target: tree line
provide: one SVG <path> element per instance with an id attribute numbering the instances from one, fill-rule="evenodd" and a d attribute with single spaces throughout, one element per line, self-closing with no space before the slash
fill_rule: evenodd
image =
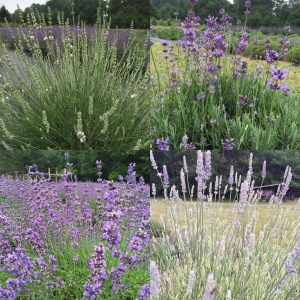
<path id="1" fill-rule="evenodd" d="M 293 176 L 291 186 L 297 189 L 300 189 L 300 151 L 253 151 L 253 175 L 252 177 L 255 181 L 255 186 L 260 186 L 262 182 L 262 170 L 263 162 L 266 161 L 266 177 L 263 182 L 263 185 L 276 184 L 282 183 L 286 167 L 291 165 Z M 162 151 L 155 151 L 154 154 L 160 173 L 162 170 L 162 166 L 166 164 L 170 180 L 170 188 L 173 184 L 181 191 L 180 171 L 183 167 L 183 155 L 185 155 L 189 170 L 190 186 L 196 185 L 196 162 L 197 158 L 196 151 L 187 151 L 183 152 L 179 151 L 172 151 L 168 152 Z M 216 176 L 223 175 L 223 188 L 227 182 L 230 172 L 231 165 L 234 167 L 234 171 L 242 175 L 244 180 L 248 171 L 250 151 L 222 151 L 216 150 L 212 152 L 212 175 L 209 181 L 214 181 Z M 160 180 L 153 169 L 151 172 L 150 181 L 155 183 L 157 192 L 159 196 L 163 196 L 163 188 Z"/>
<path id="2" fill-rule="evenodd" d="M 23 11 L 20 9 L 16 9 L 16 11 L 11 14 L 4 5 L 0 9 L 0 23 L 4 23 L 6 21 L 14 23 L 20 23 L 22 18 L 26 21 L 28 14 L 29 16 L 32 12 L 45 15 L 46 21 L 48 16 L 48 8 L 50 8 L 52 12 L 52 18 L 53 24 L 58 24 L 58 17 L 63 13 L 65 19 L 69 19 L 72 23 L 73 17 L 76 24 L 81 21 L 88 25 L 94 25 L 97 18 L 97 10 L 99 6 L 103 12 L 107 11 L 108 16 L 111 20 L 111 27 L 116 28 L 129 28 L 132 24 L 134 28 L 140 28 L 144 29 L 149 28 L 150 10 L 150 4 L 149 0 L 109 0 L 111 1 L 99 0 L 48 0 L 45 5 L 33 3 L 30 7 L 28 7 Z"/>
<path id="3" fill-rule="evenodd" d="M 300 0 L 251 0 L 251 6 L 250 13 L 247 17 L 247 24 L 252 27 L 269 26 L 283 26 L 287 24 L 300 27 Z M 235 20 L 245 20 L 245 0 L 233 0 L 233 4 L 227 0 L 199 0 L 194 9 L 199 16 L 204 20 L 208 15 L 217 16 L 220 8 L 224 8 Z M 190 1 L 186 0 L 151 0 L 151 5 L 152 17 L 155 19 L 171 20 L 178 14 L 179 19 L 183 19 L 191 6 Z"/>
<path id="4" fill-rule="evenodd" d="M 98 151 L 75 151 L 67 151 L 69 154 L 69 162 L 73 163 L 73 173 L 77 176 L 80 181 L 95 181 L 97 178 L 96 160 L 102 160 L 102 178 L 113 180 L 117 180 L 119 175 L 126 176 L 129 163 L 136 163 L 137 176 L 143 176 L 146 182 L 149 182 L 150 175 L 149 164 L 149 152 L 138 152 L 128 155 L 124 155 L 117 153 Z M 50 168 L 52 175 L 56 173 L 61 174 L 64 170 L 66 164 L 65 151 L 53 150 L 16 150 L 14 151 L 0 151 L 0 175 L 22 175 L 27 173 L 27 169 L 26 166 L 37 165 L 40 172 L 48 173 L 48 168 Z"/>

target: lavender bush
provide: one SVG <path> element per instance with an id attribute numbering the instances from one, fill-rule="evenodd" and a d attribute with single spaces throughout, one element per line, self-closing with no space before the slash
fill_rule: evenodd
<path id="1" fill-rule="evenodd" d="M 52 26 L 51 22 L 46 24 L 42 15 L 38 21 L 33 13 L 27 23 L 20 28 L 6 29 L 7 39 L 16 38 L 13 42 L 16 51 L 12 53 L 6 43 L 2 42 L 0 48 L 1 57 L 0 98 L 0 126 L 1 148 L 76 149 L 96 149 L 109 150 L 117 148 L 126 152 L 143 148 L 149 143 L 145 132 L 148 128 L 149 94 L 148 83 L 149 43 L 146 32 L 130 30 L 114 31 L 110 29 L 108 16 L 99 11 L 96 27 L 70 26 L 69 21 L 61 21 L 60 26 Z"/>
<path id="2" fill-rule="evenodd" d="M 134 164 L 129 165 L 127 177 L 117 182 L 107 181 L 101 178 L 101 161 L 97 161 L 98 182 L 93 184 L 78 183 L 72 171 L 72 162 L 66 161 L 67 171 L 59 182 L 51 181 L 38 171 L 37 166 L 30 166 L 27 179 L 16 178 L 1 176 L 0 183 L 0 299 L 7 299 L 100 299 L 139 299 L 144 300 L 149 298 L 149 243 L 150 237 L 149 212 L 149 188 L 144 182 L 143 178 L 137 179 Z"/>
<path id="3" fill-rule="evenodd" d="M 289 54 L 290 43 L 289 36 L 292 29 L 288 25 L 283 29 L 284 33 L 280 43 L 280 48 L 273 49 L 271 40 L 266 40 L 264 44 L 264 52 L 265 62 L 258 63 L 254 66 L 245 56 L 249 56 L 248 47 L 249 41 L 256 43 L 247 31 L 247 17 L 251 9 L 251 2 L 245 1 L 245 23 L 238 20 L 237 27 L 233 28 L 232 19 L 222 8 L 217 16 L 210 16 L 202 22 L 191 8 L 187 16 L 182 22 L 178 22 L 184 33 L 184 37 L 176 43 L 166 40 L 152 42 L 152 61 L 154 98 L 151 119 L 152 136 L 153 146 L 162 150 L 159 145 L 160 141 L 168 139 L 170 147 L 177 150 L 187 136 L 197 149 L 254 149 L 258 150 L 277 149 L 296 149 L 300 147 L 299 140 L 300 128 L 299 117 L 300 112 L 297 106 L 300 95 L 292 91 L 287 82 L 289 71 L 283 62 Z M 159 57 L 164 70 L 159 68 L 157 58 L 153 48 L 160 42 Z"/>
<path id="4" fill-rule="evenodd" d="M 156 222 L 160 222 L 160 233 L 152 237 L 151 246 L 151 285 L 150 290 L 153 299 L 248 299 L 254 300 L 259 299 L 294 300 L 299 299 L 300 272 L 300 209 L 299 204 L 283 204 L 283 200 L 288 190 L 292 177 L 291 167 L 287 166 L 282 183 L 267 204 L 261 204 L 260 200 L 262 195 L 261 188 L 255 189 L 255 183 L 252 179 L 253 173 L 252 163 L 254 156 L 250 155 L 248 172 L 244 175 L 236 173 L 231 166 L 229 179 L 221 175 L 211 178 L 211 156 L 209 151 L 205 152 L 197 151 L 196 179 L 197 185 L 193 186 L 189 185 L 189 171 L 187 159 L 183 157 L 181 176 L 181 187 L 169 186 L 168 171 L 166 166 L 162 167 L 156 164 L 154 154 L 150 155 L 153 168 L 160 179 L 165 192 L 165 197 L 163 201 L 155 200 L 155 187 L 151 186 L 154 198 L 151 203 L 151 210 Z M 265 162 L 262 167 L 262 182 L 266 175 L 267 170 Z"/>

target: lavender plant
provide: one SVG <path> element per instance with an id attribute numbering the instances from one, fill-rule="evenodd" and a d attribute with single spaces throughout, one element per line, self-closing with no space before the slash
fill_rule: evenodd
<path id="1" fill-rule="evenodd" d="M 96 163 L 99 178 L 97 183 L 79 183 L 72 172 L 73 166 L 67 155 L 66 172 L 59 182 L 50 181 L 39 171 L 37 166 L 31 166 L 26 179 L 1 176 L 0 183 L 0 299 L 35 299 L 139 299 L 144 300 L 149 298 L 149 243 L 150 237 L 149 212 L 149 188 L 144 182 L 143 178 L 136 179 L 134 165 L 129 166 L 127 180 L 123 179 L 119 182 L 108 181 L 101 178 L 101 161 Z"/>
<path id="2" fill-rule="evenodd" d="M 15 39 L 13 44 L 17 51 L 11 52 L 5 42 L 1 43 L 1 60 L 2 66 L 0 82 L 0 124 L 0 141 L 2 149 L 21 148 L 58 149 L 96 149 L 111 150 L 116 148 L 128 151 L 144 148 L 149 142 L 144 132 L 148 130 L 149 92 L 147 88 L 148 82 L 149 45 L 146 32 L 130 30 L 120 31 L 110 29 L 109 19 L 106 13 L 99 9 L 97 25 L 90 27 L 74 24 L 70 21 L 61 19 L 59 26 L 52 26 L 50 14 L 47 24 L 43 15 L 36 16 L 33 11 L 21 28 L 7 29 Z"/>
<path id="3" fill-rule="evenodd" d="M 265 62 L 256 63 L 255 67 L 247 57 L 248 44 L 251 38 L 247 31 L 247 16 L 250 12 L 251 6 L 249 1 L 245 1 L 245 22 L 238 21 L 237 26 L 233 26 L 232 19 L 222 8 L 217 16 L 210 16 L 202 22 L 192 9 L 195 3 L 191 1 L 192 8 L 182 22 L 178 22 L 185 36 L 176 43 L 162 39 L 159 50 L 160 52 L 158 60 L 152 46 L 151 52 L 152 56 L 153 84 L 154 95 L 151 118 L 151 122 L 153 147 L 164 150 L 160 143 L 167 140 L 173 149 L 178 149 L 184 137 L 189 137 L 193 145 L 199 149 L 254 149 L 258 150 L 277 149 L 299 149 L 299 110 L 297 106 L 299 95 L 292 92 L 287 82 L 288 70 L 283 62 L 289 54 L 290 43 L 289 39 L 290 27 L 285 27 L 280 49 L 272 49 L 271 41 L 267 40 L 264 46 Z M 165 71 L 157 67 L 159 60 Z"/>
<path id="4" fill-rule="evenodd" d="M 151 289 L 153 299 L 270 299 L 299 299 L 300 269 L 299 251 L 300 241 L 300 210 L 299 203 L 287 205 L 283 201 L 292 179 L 292 170 L 288 166 L 276 193 L 264 204 L 260 203 L 262 192 L 261 188 L 256 188 L 253 180 L 252 155 L 250 155 L 249 166 L 247 174 L 237 174 L 231 167 L 229 179 L 221 175 L 211 178 L 211 159 L 210 152 L 197 151 L 196 179 L 197 185 L 189 188 L 187 184 L 190 179 L 188 172 L 187 161 L 183 157 L 181 183 L 181 187 L 167 186 L 164 182 L 167 171 L 165 166 L 163 171 L 156 164 L 154 154 L 151 154 L 152 167 L 160 178 L 167 197 L 163 201 L 152 200 L 151 205 L 152 216 L 160 225 L 161 231 L 159 235 L 153 235 L 151 242 Z M 262 180 L 266 175 L 266 162 L 262 168 Z"/>

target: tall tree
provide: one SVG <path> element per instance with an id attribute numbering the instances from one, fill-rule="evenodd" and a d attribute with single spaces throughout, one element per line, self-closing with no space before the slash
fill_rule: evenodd
<path id="1" fill-rule="evenodd" d="M 0 22 L 5 23 L 3 22 L 7 22 L 5 21 L 9 22 L 11 21 L 11 15 L 4 5 L 2 5 L 0 9 Z"/>

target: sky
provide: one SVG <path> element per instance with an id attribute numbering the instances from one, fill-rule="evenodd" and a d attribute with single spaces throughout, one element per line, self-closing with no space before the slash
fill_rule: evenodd
<path id="1" fill-rule="evenodd" d="M 48 1 L 46 0 L 0 0 L 0 8 L 3 4 L 11 13 L 14 12 L 17 8 L 18 3 L 20 5 L 18 6 L 22 9 L 24 9 L 29 6 L 33 3 L 45 4 Z"/>

